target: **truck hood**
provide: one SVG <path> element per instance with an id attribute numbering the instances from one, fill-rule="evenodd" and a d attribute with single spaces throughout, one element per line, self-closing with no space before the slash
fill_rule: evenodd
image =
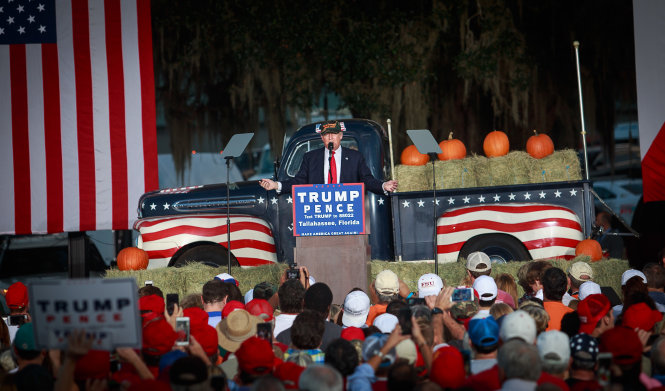
<path id="1" fill-rule="evenodd" d="M 204 213 L 227 213 L 227 184 L 214 184 L 210 185 L 194 186 L 171 189 L 164 189 L 147 193 L 140 198 L 138 208 L 138 218 L 141 219 L 157 217 Z M 265 214 L 267 207 L 268 192 L 260 186 L 258 181 L 248 181 L 229 184 L 229 208 L 231 213 L 238 214 L 245 214 L 259 216 Z"/>

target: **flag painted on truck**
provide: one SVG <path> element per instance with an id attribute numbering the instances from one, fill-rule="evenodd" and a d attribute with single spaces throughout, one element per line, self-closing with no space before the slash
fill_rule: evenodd
<path id="1" fill-rule="evenodd" d="M 570 259 L 575 256 L 575 246 L 584 238 L 578 216 L 570 209 L 557 205 L 535 204 L 498 204 L 458 208 L 445 212 L 437 221 L 437 259 L 441 262 L 456 262 L 460 251 L 469 239 L 485 234 L 505 234 L 518 240 L 530 254 L 532 259 L 555 258 L 559 257 Z"/>
<path id="2" fill-rule="evenodd" d="M 665 33 L 665 3 L 661 0 L 641 0 L 633 2 L 637 96 L 640 148 L 642 160 L 643 195 L 645 201 L 665 201 Z"/>
<path id="3" fill-rule="evenodd" d="M 181 249 L 188 245 L 197 244 L 215 243 L 227 248 L 227 220 L 225 215 L 199 215 L 149 218 L 137 221 L 134 228 L 139 231 L 139 247 L 147 252 L 150 260 L 149 268 L 162 267 L 167 266 L 173 256 Z M 231 236 L 231 251 L 241 266 L 255 266 L 277 262 L 276 251 L 273 232 L 268 224 L 261 218 L 243 215 L 230 215 Z"/>
<path id="4" fill-rule="evenodd" d="M 0 189 L 0 232 L 11 234 L 47 233 L 104 229 L 130 229 L 135 218 L 138 199 L 144 192 L 156 189 L 158 185 L 154 86 L 150 8 L 150 0 L 0 0 L 0 160 L 2 185 Z"/>

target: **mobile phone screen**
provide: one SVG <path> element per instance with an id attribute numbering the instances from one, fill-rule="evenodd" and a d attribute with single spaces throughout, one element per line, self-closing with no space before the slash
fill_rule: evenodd
<path id="1" fill-rule="evenodd" d="M 174 311 L 174 304 L 179 304 L 179 298 L 178 294 L 167 294 L 166 297 L 166 308 L 169 315 L 172 315 Z"/>
<path id="2" fill-rule="evenodd" d="M 272 344 L 272 324 L 269 322 L 264 322 L 266 323 L 261 323 L 257 324 L 257 337 L 261 338 L 266 340 Z"/>
<path id="3" fill-rule="evenodd" d="M 473 300 L 473 289 L 471 288 L 455 288 L 450 300 L 453 302 L 469 301 Z"/>
<path id="4" fill-rule="evenodd" d="M 410 307 L 406 307 L 399 310 L 398 319 L 403 335 L 410 335 L 412 332 L 412 328 L 411 317 L 412 313 Z"/>
<path id="5" fill-rule="evenodd" d="M 177 317 L 176 322 L 175 331 L 177 335 L 176 344 L 178 346 L 185 346 L 189 345 L 190 327 L 190 317 Z"/>
<path id="6" fill-rule="evenodd" d="M 421 305 L 425 305 L 425 299 L 423 298 L 411 298 L 407 299 L 407 304 L 410 306 Z"/>

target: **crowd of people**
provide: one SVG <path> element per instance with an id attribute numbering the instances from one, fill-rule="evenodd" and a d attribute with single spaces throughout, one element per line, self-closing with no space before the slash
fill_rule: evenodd
<path id="1" fill-rule="evenodd" d="M 487 255 L 479 251 L 468 256 L 465 281 L 444 283 L 435 273 L 420 276 L 415 293 L 391 270 L 380 271 L 367 290 L 357 288 L 348 293 L 340 305 L 333 304 L 333 293 L 325 281 L 315 281 L 302 266 L 294 279 L 284 274 L 278 286 L 263 281 L 242 295 L 239 281 L 224 272 L 204 284 L 200 292 L 183 298 L 170 308 L 158 286 L 143 286 L 138 291 L 142 331 L 142 349 L 118 348 L 111 352 L 92 350 L 92 339 L 82 330 L 70 334 L 65 351 L 37 349 L 26 286 L 18 282 L 11 286 L 4 296 L 13 316 L 25 319 L 20 325 L 1 323 L 0 390 L 262 390 L 531 390 L 665 390 L 665 330 L 662 326 L 665 307 L 665 268 L 660 264 L 647 264 L 642 270 L 628 269 L 621 277 L 621 293 L 595 283 L 593 270 L 587 262 L 573 262 L 565 271 L 546 261 L 532 261 L 519 268 L 517 280 L 508 274 L 491 275 L 492 265 Z M 188 317 L 189 331 L 178 328 L 177 318 Z M 525 293 L 518 298 L 518 284 Z"/>

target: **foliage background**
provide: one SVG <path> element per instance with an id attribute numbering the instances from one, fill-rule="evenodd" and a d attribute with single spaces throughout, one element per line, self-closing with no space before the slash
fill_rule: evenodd
<path id="1" fill-rule="evenodd" d="M 336 93 L 355 117 L 370 118 L 386 126 L 386 118 L 392 119 L 396 156 L 409 143 L 405 129 L 428 128 L 442 141 L 452 129 L 470 152 L 480 152 L 484 133 L 496 129 L 507 131 L 514 149 L 522 149 L 533 128 L 551 135 L 557 148 L 578 148 L 580 124 L 573 40 L 581 41 L 581 63 L 587 129 L 599 133 L 605 146 L 611 146 L 617 107 L 636 103 L 631 0 L 536 0 L 417 0 L 308 2 L 303 0 L 224 0 L 171 1 L 152 0 L 153 36 L 158 103 L 163 107 L 176 165 L 181 168 L 189 157 L 193 135 L 218 134 L 228 141 L 235 129 L 257 129 L 264 120 L 273 152 L 280 153 L 285 133 L 294 131 L 296 111 L 307 115 L 315 103 L 328 108 L 324 92 Z"/>

